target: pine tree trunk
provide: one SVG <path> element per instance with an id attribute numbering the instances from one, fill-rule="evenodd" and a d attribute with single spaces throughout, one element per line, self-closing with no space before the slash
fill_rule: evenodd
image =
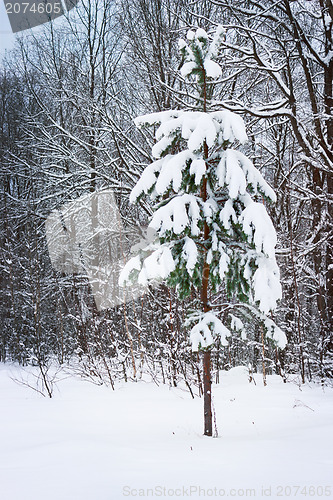
<path id="1" fill-rule="evenodd" d="M 212 436 L 212 415 L 211 392 L 211 352 L 209 350 L 204 352 L 203 363 L 203 374 L 204 396 L 204 435 L 208 436 Z M 204 312 L 208 312 L 210 309 L 208 302 L 208 292 L 209 274 L 210 268 L 207 262 L 205 253 L 204 261 L 202 285 L 201 295 Z M 203 100 L 203 111 L 207 112 L 207 88 L 206 75 L 204 71 Z M 205 175 L 201 188 L 201 197 L 205 202 L 207 199 L 207 179 Z M 209 230 L 206 220 L 204 226 L 204 241 L 207 242 L 209 235 Z M 208 146 L 205 140 L 204 145 L 204 158 L 206 162 L 208 158 Z M 205 167 L 208 168 L 207 162 Z"/>
<path id="2" fill-rule="evenodd" d="M 204 435 L 208 436 L 212 436 L 212 417 L 211 394 L 211 350 L 205 350 L 203 358 L 203 374 L 204 396 Z M 204 264 L 203 274 L 202 293 L 201 295 L 203 304 L 204 312 L 208 312 L 210 308 L 208 301 L 208 291 L 209 269 L 209 265 L 206 261 Z M 208 228 L 205 221 L 205 240 L 207 239 L 206 234 Z"/>
<path id="3" fill-rule="evenodd" d="M 212 436 L 212 417 L 211 394 L 211 353 L 209 350 L 204 352 L 203 363 L 203 373 L 204 395 L 204 435 L 208 436 Z"/>

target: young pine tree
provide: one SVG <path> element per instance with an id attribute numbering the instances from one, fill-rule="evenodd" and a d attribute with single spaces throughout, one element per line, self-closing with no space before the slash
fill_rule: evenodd
<path id="1" fill-rule="evenodd" d="M 223 27 L 218 27 L 211 41 L 204 29 L 188 32 L 186 41 L 180 39 L 179 46 L 184 62 L 180 73 L 197 92 L 196 101 L 190 110 L 170 110 L 137 117 L 136 126 L 156 126 L 156 143 L 151 150 L 155 161 L 146 167 L 131 194 L 129 201 L 133 202 L 148 194 L 154 203 L 154 213 L 149 225 L 157 232 L 157 239 L 126 264 L 120 276 L 120 284 L 135 280 L 142 284 L 161 278 L 177 290 L 180 297 L 185 298 L 195 288 L 200 299 L 193 306 L 188 322 L 192 349 L 203 351 L 204 409 L 204 435 L 212 436 L 211 383 L 211 350 L 216 340 L 226 345 L 231 332 L 212 309 L 208 297 L 224 285 L 226 294 L 233 303 L 233 314 L 229 316 L 229 323 L 242 325 L 239 315 L 246 307 L 262 321 L 266 332 L 282 348 L 285 343 L 285 336 L 266 315 L 275 308 L 281 293 L 278 268 L 275 259 L 276 233 L 264 205 L 255 199 L 275 200 L 275 194 L 249 159 L 235 147 L 248 141 L 242 118 L 227 110 L 209 111 L 215 85 L 220 85 L 221 68 L 216 61 L 224 35 Z"/>

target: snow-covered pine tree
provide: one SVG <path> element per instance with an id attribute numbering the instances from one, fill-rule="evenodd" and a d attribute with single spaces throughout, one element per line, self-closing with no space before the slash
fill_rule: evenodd
<path id="1" fill-rule="evenodd" d="M 180 40 L 179 47 L 184 60 L 180 73 L 197 92 L 195 105 L 188 110 L 169 110 L 138 117 L 135 121 L 137 126 L 156 126 L 156 142 L 151 151 L 155 161 L 146 167 L 130 195 L 130 201 L 134 202 L 148 194 L 154 202 L 154 213 L 149 225 L 157 231 L 157 239 L 127 263 L 120 276 L 121 285 L 136 279 L 141 284 L 161 278 L 177 290 L 181 298 L 188 296 L 194 287 L 199 293 L 200 297 L 188 319 L 192 349 L 203 351 L 204 407 L 204 435 L 212 436 L 211 383 L 211 350 L 215 341 L 225 345 L 231 332 L 226 325 L 231 324 L 231 328 L 238 329 L 243 325 L 239 315 L 245 308 L 261 320 L 268 335 L 283 348 L 285 344 L 285 336 L 266 315 L 275 308 L 281 293 L 278 269 L 275 258 L 276 233 L 263 203 L 257 200 L 275 200 L 275 194 L 249 159 L 237 147 L 247 141 L 244 123 L 241 117 L 227 110 L 209 111 L 215 87 L 221 75 L 221 68 L 217 61 L 225 30 L 220 25 L 211 39 L 202 28 L 187 33 L 187 41 Z M 217 292 L 221 286 L 234 306 L 225 325 L 210 306 L 209 294 Z"/>

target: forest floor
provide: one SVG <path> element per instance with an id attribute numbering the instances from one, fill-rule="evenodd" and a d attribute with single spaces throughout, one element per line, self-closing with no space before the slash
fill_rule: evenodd
<path id="1" fill-rule="evenodd" d="M 221 374 L 221 384 L 212 388 L 219 436 L 215 439 L 202 436 L 203 402 L 199 397 L 192 399 L 188 391 L 144 381 L 116 384 L 116 390 L 92 384 L 77 377 L 60 374 L 51 399 L 17 383 L 20 379 L 33 385 L 33 376 L 16 365 L 0 364 L 0 499 L 5 500 L 118 500 L 125 498 L 231 498 L 329 498 L 333 496 L 333 388 L 310 384 L 300 387 L 294 382 L 285 383 L 277 376 L 268 376 L 268 385 L 264 387 L 261 375 L 256 375 L 256 384 L 250 383 L 244 369 L 240 367 Z"/>

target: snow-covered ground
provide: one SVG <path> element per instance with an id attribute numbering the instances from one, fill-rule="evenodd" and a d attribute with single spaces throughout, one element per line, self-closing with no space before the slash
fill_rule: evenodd
<path id="1" fill-rule="evenodd" d="M 260 376 L 255 377 L 257 384 L 249 383 L 243 369 L 238 368 L 222 374 L 220 386 L 213 387 L 219 437 L 215 439 L 202 436 L 203 399 L 192 399 L 187 391 L 143 381 L 118 385 L 115 391 L 103 386 L 97 386 L 70 376 L 58 382 L 52 399 L 46 398 L 28 388 L 19 385 L 12 380 L 28 376 L 17 366 L 0 364 L 1 409 L 0 414 L 0 499 L 5 500 L 118 500 L 125 498 L 189 498 L 193 499 L 230 497 L 239 498 L 330 498 L 333 494 L 333 389 L 310 385 L 300 387 L 293 383 L 284 384 L 278 376 L 268 377 L 268 386 L 264 387 Z"/>

